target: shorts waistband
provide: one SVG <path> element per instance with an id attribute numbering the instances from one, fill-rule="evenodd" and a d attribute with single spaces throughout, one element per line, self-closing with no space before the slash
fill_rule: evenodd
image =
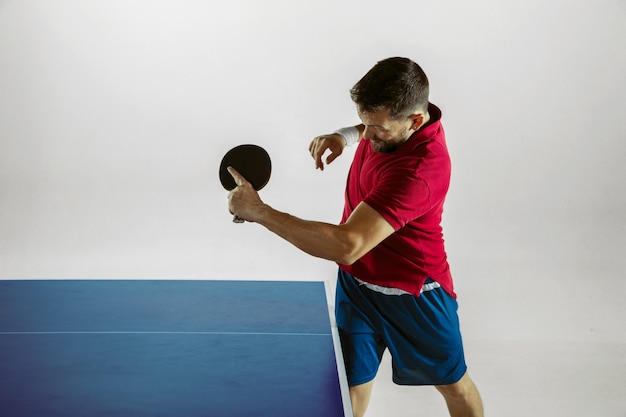
<path id="1" fill-rule="evenodd" d="M 373 291 L 381 293 L 387 295 L 406 295 L 411 293 L 401 289 L 397 288 L 381 286 L 374 284 L 369 283 L 354 277 L 354 278 L 359 284 L 364 286 Z M 431 291 L 437 288 L 440 288 L 440 284 L 429 279 L 426 283 L 424 283 L 420 291 L 420 293 Z"/>

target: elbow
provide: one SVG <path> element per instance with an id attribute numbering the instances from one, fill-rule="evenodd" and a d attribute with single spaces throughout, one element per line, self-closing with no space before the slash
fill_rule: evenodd
<path id="1" fill-rule="evenodd" d="M 353 264 L 360 259 L 362 255 L 354 251 L 345 251 L 347 252 L 343 252 L 337 261 L 340 264 L 344 265 L 349 266 Z"/>
<path id="2" fill-rule="evenodd" d="M 359 239 L 349 235 L 341 239 L 341 249 L 337 252 L 338 254 L 336 261 L 337 263 L 348 266 L 353 264 L 361 258 L 365 253 L 360 243 Z"/>
<path id="3" fill-rule="evenodd" d="M 354 257 L 345 255 L 337 259 L 336 258 L 336 262 L 342 265 L 350 266 L 351 265 L 355 263 L 359 258 Z"/>

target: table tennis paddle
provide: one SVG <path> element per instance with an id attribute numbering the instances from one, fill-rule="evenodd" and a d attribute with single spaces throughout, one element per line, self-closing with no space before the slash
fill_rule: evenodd
<path id="1" fill-rule="evenodd" d="M 223 187 L 229 191 L 236 188 L 237 184 L 227 169 L 230 166 L 240 173 L 253 187 L 257 191 L 261 190 L 268 182 L 271 174 L 271 161 L 268 153 L 261 146 L 250 144 L 245 144 L 234 147 L 225 154 L 220 164 L 219 175 L 220 181 Z M 242 223 L 245 221 L 235 215 L 233 219 L 234 223 Z"/>

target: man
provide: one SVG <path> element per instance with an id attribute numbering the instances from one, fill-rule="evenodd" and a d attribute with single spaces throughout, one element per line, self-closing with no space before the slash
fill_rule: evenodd
<path id="1" fill-rule="evenodd" d="M 441 121 L 441 111 L 428 101 L 429 86 L 427 77 L 417 64 L 406 58 L 389 58 L 376 64 L 350 91 L 362 124 L 315 138 L 309 148 L 317 168 L 324 169 L 323 155 L 330 152 L 324 162 L 330 163 L 341 154 L 347 143 L 359 142 L 348 177 L 343 218 L 339 225 L 303 220 L 276 210 L 263 202 L 248 182 L 233 169 L 229 169 L 238 186 L 229 193 L 229 211 L 246 220 L 258 223 L 309 254 L 337 262 L 339 266 L 337 285 L 336 313 L 348 379 L 353 410 L 356 417 L 364 416 L 370 397 L 373 381 L 385 349 L 389 349 L 393 362 L 394 383 L 406 385 L 434 385 L 444 396 L 451 416 L 483 416 L 482 404 L 479 393 L 467 373 L 458 321 L 456 297 L 444 247 L 440 222 L 450 179 L 450 162 Z"/>

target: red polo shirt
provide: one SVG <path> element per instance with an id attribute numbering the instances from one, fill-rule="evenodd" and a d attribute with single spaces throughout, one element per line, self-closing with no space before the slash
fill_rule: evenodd
<path id="1" fill-rule="evenodd" d="M 364 281 L 381 286 L 397 288 L 419 295 L 425 280 L 429 277 L 440 284 L 449 294 L 456 297 L 444 247 L 441 223 L 444 201 L 450 184 L 451 165 L 441 121 L 441 112 L 439 108 L 429 104 L 430 122 L 415 133 L 395 151 L 385 154 L 374 151 L 368 140 L 360 140 L 348 175 L 342 223 L 346 221 L 359 202 L 365 202 L 387 220 L 397 230 L 386 239 L 352 265 L 339 265 L 347 272 Z"/>

